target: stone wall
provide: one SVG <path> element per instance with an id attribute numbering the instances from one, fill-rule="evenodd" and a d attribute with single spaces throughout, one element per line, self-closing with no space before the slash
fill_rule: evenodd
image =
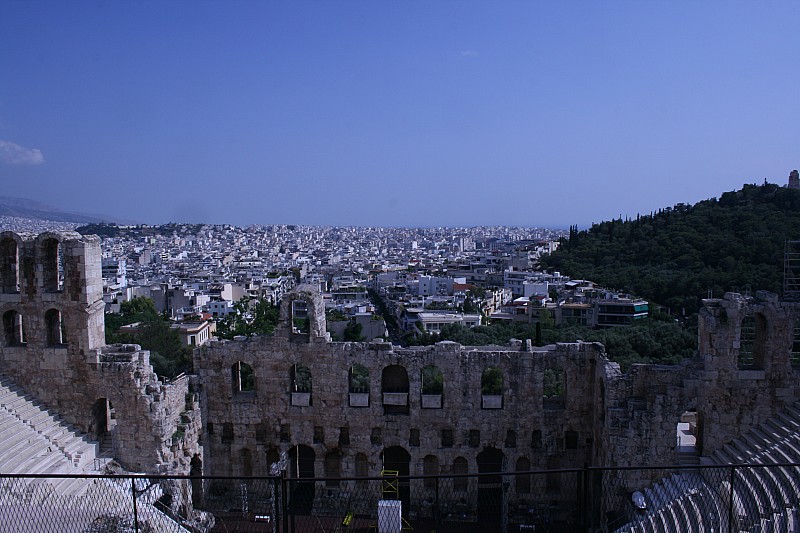
<path id="1" fill-rule="evenodd" d="M 102 291 L 100 239 L 94 236 L 85 236 L 72 232 L 46 233 L 27 240 L 11 232 L 2 232 L 0 236 L 0 315 L 4 321 L 0 347 L 0 370 L 81 430 L 98 439 L 110 434 L 116 459 L 128 469 L 146 472 L 188 472 L 190 458 L 199 451 L 199 431 L 202 426 L 199 409 L 187 409 L 188 379 L 173 384 L 161 383 L 151 368 L 148 352 L 135 345 L 105 346 Z"/>

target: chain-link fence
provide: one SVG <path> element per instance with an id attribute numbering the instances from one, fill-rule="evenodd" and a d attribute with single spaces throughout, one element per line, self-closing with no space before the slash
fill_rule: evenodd
<path id="1" fill-rule="evenodd" d="M 378 478 L 195 477 L 161 476 L 49 476 L 0 475 L 0 531 L 86 533 L 201 531 L 285 533 L 370 532 L 480 533 L 535 532 L 723 532 L 800 531 L 800 463 L 696 467 L 592 468 L 542 471 L 405 477 L 396 471 L 386 471 Z"/>

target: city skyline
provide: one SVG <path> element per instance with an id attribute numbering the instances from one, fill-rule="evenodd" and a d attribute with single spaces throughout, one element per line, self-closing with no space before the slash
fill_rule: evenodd
<path id="1" fill-rule="evenodd" d="M 4 51 L 0 56 L 0 174 L 4 195 L 34 199 L 71 211 L 107 214 L 144 223 L 286 224 L 411 227 L 492 225 L 562 227 L 645 213 L 678 203 L 693 203 L 763 180 L 784 184 L 790 171 L 800 165 L 795 129 L 800 117 L 799 72 L 793 68 L 800 46 L 792 37 L 800 6 L 792 1 L 756 5 L 742 2 L 581 4 L 444 2 L 378 3 L 107 3 L 6 2 L 0 9 Z"/>

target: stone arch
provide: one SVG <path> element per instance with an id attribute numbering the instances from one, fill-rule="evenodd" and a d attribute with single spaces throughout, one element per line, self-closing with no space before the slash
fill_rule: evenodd
<path id="1" fill-rule="evenodd" d="M 24 346 L 27 342 L 25 324 L 23 315 L 14 309 L 10 309 L 3 314 L 3 321 L 4 341 L 6 346 Z"/>
<path id="2" fill-rule="evenodd" d="M 327 339 L 329 336 L 326 331 L 325 307 L 318 287 L 311 285 L 300 285 L 282 298 L 279 319 L 279 328 L 282 335 L 292 337 L 302 337 L 307 336 L 309 340 L 322 337 Z"/>
<path id="3" fill-rule="evenodd" d="M 280 467 L 280 459 L 281 461 L 280 451 L 274 446 L 270 446 L 266 451 L 266 462 L 268 470 L 269 475 L 280 475 L 279 471 L 273 472 L 273 465 L 276 465 L 276 469 Z"/>
<path id="4" fill-rule="evenodd" d="M 762 313 L 746 314 L 740 322 L 739 331 L 739 349 L 737 359 L 737 368 L 741 370 L 763 370 L 766 358 L 767 346 L 767 335 L 768 321 Z"/>
<path id="5" fill-rule="evenodd" d="M 326 453 L 324 459 L 324 477 L 327 478 L 325 483 L 326 487 L 334 488 L 339 487 L 339 479 L 341 476 L 341 455 L 339 450 L 331 450 Z"/>
<path id="6" fill-rule="evenodd" d="M 288 473 L 290 478 L 301 479 L 315 477 L 315 453 L 313 449 L 306 445 L 300 444 L 293 447 L 289 450 L 289 462 Z M 309 515 L 312 511 L 315 494 L 315 485 L 313 481 L 301 481 L 290 485 L 291 494 L 289 503 L 291 511 L 297 514 Z"/>
<path id="7" fill-rule="evenodd" d="M 366 366 L 356 363 L 349 369 L 348 378 L 349 393 L 369 393 L 370 385 L 370 373 Z"/>
<path id="8" fill-rule="evenodd" d="M 98 398 L 92 405 L 90 416 L 89 433 L 92 438 L 100 443 L 100 447 L 104 450 L 113 447 L 113 442 L 114 432 L 116 425 L 116 414 L 113 406 L 110 400 L 106 398 Z"/>
<path id="9" fill-rule="evenodd" d="M 368 368 L 356 362 L 348 371 L 348 394 L 350 407 L 369 407 L 370 391 L 370 374 Z"/>
<path id="10" fill-rule="evenodd" d="M 553 366 L 545 369 L 543 373 L 543 379 L 542 400 L 544 409 L 562 409 L 565 407 L 566 387 L 565 371 L 562 367 Z"/>
<path id="11" fill-rule="evenodd" d="M 398 496 L 403 503 L 403 507 L 410 505 L 410 485 L 409 480 L 411 455 L 404 447 L 395 445 L 385 448 L 381 453 L 381 458 L 383 466 L 382 471 L 382 476 L 387 477 L 397 477 Z M 385 499 L 395 499 L 391 496 L 385 495 Z"/>
<path id="12" fill-rule="evenodd" d="M 312 377 L 311 370 L 306 366 L 302 364 L 295 364 L 290 367 L 291 398 L 291 404 L 295 406 L 308 406 L 312 405 Z"/>
<path id="13" fill-rule="evenodd" d="M 54 307 L 46 311 L 45 316 L 46 345 L 51 347 L 66 344 L 66 339 L 64 327 L 64 322 L 60 311 Z"/>
<path id="14" fill-rule="evenodd" d="M 19 258 L 20 244 L 20 240 L 18 236 L 11 232 L 2 232 L 0 235 L 0 293 L 5 294 L 11 294 L 19 292 L 20 284 L 20 262 Z"/>
<path id="15" fill-rule="evenodd" d="M 245 447 L 240 449 L 239 453 L 240 473 L 241 477 L 252 477 L 253 475 L 252 451 L 248 448 Z"/>
<path id="16" fill-rule="evenodd" d="M 357 453 L 354 460 L 354 473 L 355 477 L 360 478 L 366 478 L 370 476 L 369 469 L 369 460 L 367 456 L 363 453 Z M 363 479 L 356 480 L 356 485 L 363 486 L 367 486 L 368 483 L 369 482 Z"/>
<path id="17" fill-rule="evenodd" d="M 491 366 L 484 369 L 481 375 L 481 391 L 482 401 L 481 406 L 485 409 L 499 409 L 503 407 L 503 400 L 504 378 L 502 371 L 498 367 Z"/>
<path id="18" fill-rule="evenodd" d="M 409 414 L 409 409 L 408 397 L 409 389 L 409 380 L 407 370 L 401 365 L 390 365 L 383 368 L 381 379 L 381 386 L 383 398 L 384 414 Z"/>
<path id="19" fill-rule="evenodd" d="M 438 457 L 434 455 L 428 455 L 423 458 L 423 470 L 422 472 L 424 476 L 438 476 L 440 473 L 440 466 Z M 436 478 L 424 478 L 424 487 L 427 489 L 435 489 L 436 485 Z"/>
<path id="20" fill-rule="evenodd" d="M 443 394 L 444 382 L 443 375 L 440 369 L 435 365 L 425 365 L 421 370 L 421 383 L 422 394 Z"/>
<path id="21" fill-rule="evenodd" d="M 478 483 L 478 519 L 480 524 L 489 525 L 500 523 L 503 505 L 502 500 L 503 496 L 502 479 L 499 473 L 504 471 L 505 455 L 498 449 L 490 446 L 481 451 L 476 458 L 479 476 Z"/>
<path id="22" fill-rule="evenodd" d="M 251 393 L 255 391 L 256 377 L 252 366 L 242 361 L 236 361 L 231 367 L 232 391 L 234 395 L 241 393 Z"/>
<path id="23" fill-rule="evenodd" d="M 454 459 L 453 464 L 452 473 L 456 476 L 469 474 L 469 466 L 466 458 L 459 456 Z M 466 477 L 453 477 L 453 491 L 463 492 L 467 491 L 469 483 L 469 479 Z"/>
<path id="24" fill-rule="evenodd" d="M 55 233 L 45 233 L 36 238 L 37 254 L 41 275 L 40 285 L 43 292 L 51 293 L 63 290 L 64 270 L 64 255 L 61 240 Z"/>
<path id="25" fill-rule="evenodd" d="M 514 485 L 516 494 L 529 494 L 531 491 L 531 475 L 525 472 L 531 471 L 531 464 L 529 459 L 523 456 L 517 459 L 515 467 L 515 472 L 516 472 Z"/>

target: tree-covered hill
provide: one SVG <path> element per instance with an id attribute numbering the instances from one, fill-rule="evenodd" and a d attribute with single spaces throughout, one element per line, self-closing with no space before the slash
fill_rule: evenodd
<path id="1" fill-rule="evenodd" d="M 800 240 L 800 191 L 766 183 L 762 185 L 745 185 L 741 190 L 725 193 L 718 199 L 714 198 L 691 205 L 681 204 L 630 220 L 612 220 L 593 225 L 589 230 L 571 229 L 569 238 L 564 240 L 558 250 L 541 261 L 541 268 L 561 272 L 573 277 L 589 279 L 608 287 L 632 293 L 669 307 L 673 313 L 695 313 L 710 290 L 715 297 L 721 297 L 724 291 L 751 292 L 762 289 L 780 293 L 783 279 L 783 258 L 786 240 Z"/>

